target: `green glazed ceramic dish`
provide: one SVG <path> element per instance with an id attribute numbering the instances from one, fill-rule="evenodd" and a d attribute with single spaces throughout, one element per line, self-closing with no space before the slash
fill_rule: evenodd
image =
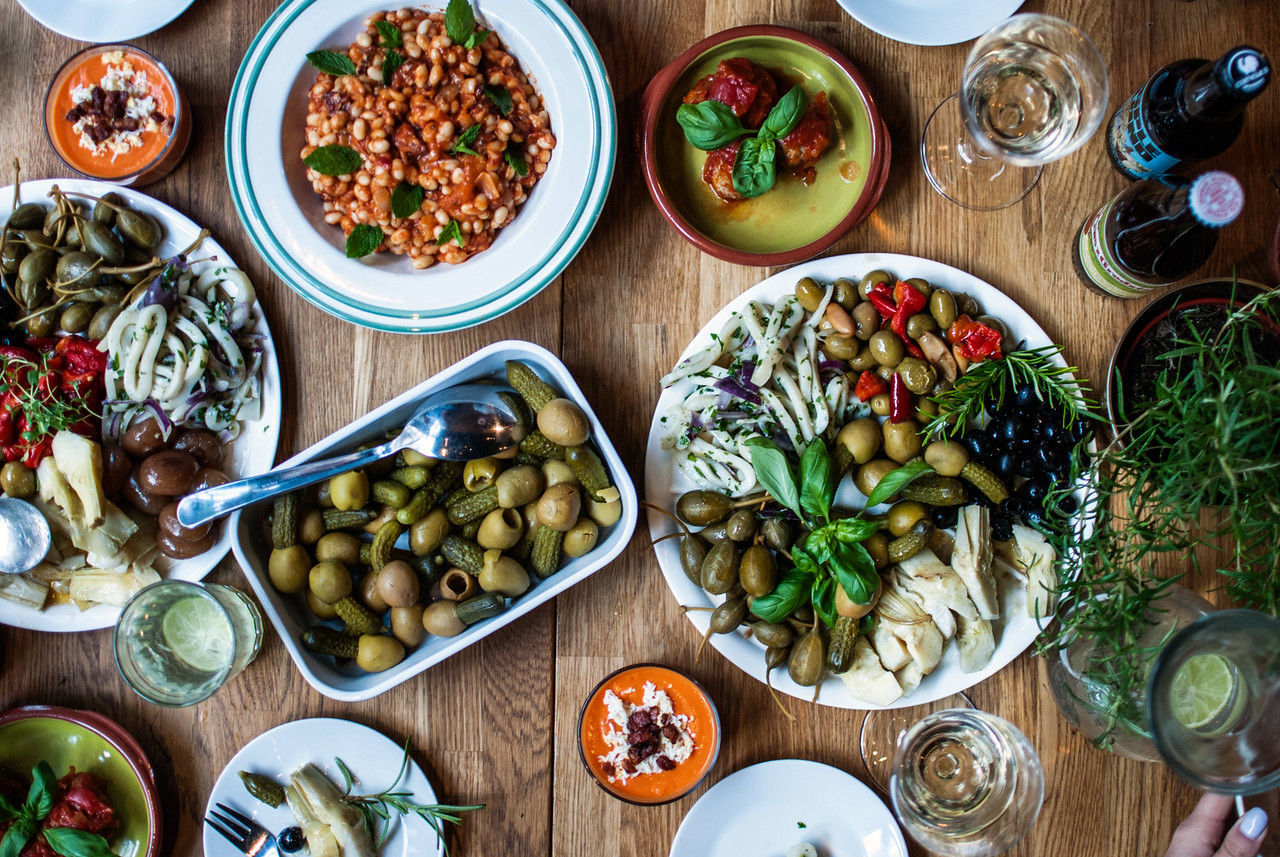
<path id="1" fill-rule="evenodd" d="M 41 760 L 47 761 L 60 779 L 73 765 L 77 771 L 93 773 L 105 780 L 107 797 L 121 822 L 120 830 L 111 840 L 112 850 L 121 857 L 151 857 L 159 854 L 161 837 L 159 809 L 151 766 L 135 741 L 114 722 L 96 713 L 52 707 L 34 706 L 0 713 L 0 768 L 24 782 L 29 782 L 31 769 Z"/>
<path id="2" fill-rule="evenodd" d="M 802 33 L 779 27 L 741 27 L 714 36 L 693 47 L 656 76 L 646 92 L 641 142 L 646 179 L 655 201 L 676 227 L 697 246 L 720 258 L 748 264 L 786 265 L 825 250 L 872 210 L 883 189 L 889 160 L 887 133 L 859 72 L 834 49 Z M 742 56 L 770 71 L 778 81 L 780 94 L 799 82 L 811 100 L 821 89 L 827 92 L 836 126 L 836 139 L 816 167 L 816 177 L 809 187 L 788 171 L 780 171 L 775 187 L 759 197 L 726 204 L 700 179 L 707 154 L 686 142 L 675 115 L 684 95 L 723 60 Z"/>

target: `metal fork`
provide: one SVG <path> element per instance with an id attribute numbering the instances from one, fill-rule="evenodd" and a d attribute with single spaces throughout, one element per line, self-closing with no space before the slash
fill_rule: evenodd
<path id="1" fill-rule="evenodd" d="M 204 821 L 249 857 L 281 857 L 275 836 L 250 817 L 226 805 L 219 803 L 217 807 L 223 814 L 213 812 Z"/>

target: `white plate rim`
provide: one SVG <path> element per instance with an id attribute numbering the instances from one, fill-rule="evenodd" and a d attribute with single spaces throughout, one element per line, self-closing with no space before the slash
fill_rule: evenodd
<path id="1" fill-rule="evenodd" d="M 243 746 L 225 765 L 211 789 L 205 811 L 206 819 L 215 810 L 217 803 L 225 803 L 259 821 L 274 834 L 295 823 L 286 807 L 272 809 L 251 797 L 240 782 L 237 773 L 241 770 L 272 774 L 282 782 L 292 771 L 263 765 L 253 756 L 269 746 L 291 741 L 325 747 L 334 754 L 317 758 L 313 752 L 305 758 L 327 773 L 340 787 L 342 782 L 332 755 L 342 758 L 354 775 L 361 779 L 357 790 L 363 792 L 382 787 L 396 771 L 404 748 L 372 727 L 346 719 L 318 717 L 286 722 L 261 733 Z M 411 756 L 406 776 L 399 786 L 413 793 L 416 798 L 435 803 L 438 799 L 424 771 Z M 203 853 L 208 856 L 243 857 L 242 853 L 205 823 L 202 827 Z M 397 841 L 403 840 L 401 854 L 425 854 L 421 851 L 410 851 L 410 842 L 404 831 L 409 824 L 423 827 L 422 833 L 434 835 L 424 821 L 402 817 L 394 833 L 379 854 L 390 857 L 391 849 Z M 368 749 L 395 754 L 392 767 L 367 778 L 361 776 L 362 769 L 369 764 Z M 360 742 L 365 748 L 358 754 L 343 749 L 344 735 L 347 740 Z M 435 849 L 429 853 L 435 857 L 443 856 L 444 842 L 437 838 Z M 266 817 L 283 819 L 271 825 L 264 821 Z"/>
<path id="2" fill-rule="evenodd" d="M 136 38 L 151 33 L 169 24 L 193 4 L 194 0 L 139 0 L 129 4 L 127 9 L 119 9 L 119 3 L 94 3 L 72 0 L 17 0 L 23 9 L 35 20 L 46 28 L 73 39 L 99 44 Z"/>
<path id="3" fill-rule="evenodd" d="M 807 275 L 824 282 L 883 268 L 902 278 L 921 276 L 933 283 L 973 295 L 987 312 L 1007 324 L 1013 341 L 1025 340 L 1028 349 L 1055 344 L 1029 314 L 1000 290 L 972 274 L 937 261 L 896 253 L 857 253 L 815 259 L 781 271 L 758 282 L 726 304 L 695 334 L 678 359 L 683 359 L 722 327 L 729 314 L 751 300 L 772 301 L 793 289 L 796 280 Z M 974 686 L 1004 668 L 1032 644 L 1041 630 L 1041 623 L 1027 615 L 1024 588 L 1003 585 L 996 651 L 984 668 L 972 673 L 959 672 L 956 647 L 947 643 L 941 664 L 914 691 L 884 707 L 853 698 L 840 678 L 829 674 L 821 685 L 818 702 L 827 706 L 858 710 L 896 709 L 929 703 Z M 661 442 L 666 429 L 659 420 L 678 398 L 679 383 L 661 392 L 652 419 L 646 443 L 644 479 L 646 501 L 670 509 L 678 492 L 693 487 L 691 483 L 672 480 L 673 465 Z M 672 538 L 653 547 L 663 576 L 677 602 L 686 606 L 714 606 L 717 602 L 687 579 L 680 568 L 677 542 Z M 725 635 L 710 635 L 709 642 L 731 663 L 763 684 L 766 680 L 762 650 L 758 644 L 737 632 Z M 785 669 L 775 669 L 769 677 L 774 688 L 799 700 L 811 701 L 814 691 L 792 683 Z M 677 531 L 668 516 L 649 509 L 647 518 L 653 540 Z M 701 635 L 707 632 L 710 612 L 687 610 L 684 614 Z M 1055 362 L 1066 366 L 1060 355 Z"/>
<path id="4" fill-rule="evenodd" d="M 953 0 L 942 0 L 943 5 L 957 8 L 957 14 L 948 16 L 943 8 L 923 8 L 914 14 L 906 8 L 910 3 L 903 0 L 836 0 L 850 16 L 869 29 L 885 37 L 902 43 L 925 46 L 939 46 L 956 44 L 972 40 L 1015 13 L 1026 0 L 979 0 L 975 3 L 958 3 Z"/>
<path id="5" fill-rule="evenodd" d="M 612 88 L 598 48 L 575 14 L 561 0 L 500 0 L 537 9 L 564 37 L 582 73 L 580 80 L 591 100 L 590 128 L 575 128 L 573 132 L 592 134 L 593 152 L 584 165 L 583 190 L 557 237 L 544 251 L 543 258 L 484 299 L 458 303 L 454 308 L 418 312 L 381 307 L 343 298 L 342 277 L 368 276 L 372 269 L 360 260 L 346 261 L 332 281 L 321 277 L 279 241 L 278 235 L 314 233 L 314 228 L 303 217 L 269 218 L 260 205 L 252 184 L 248 117 L 261 70 L 295 22 L 316 4 L 331 0 L 287 0 L 271 16 L 253 39 L 236 75 L 229 100 L 224 141 L 226 167 L 234 205 L 256 251 L 303 298 L 336 317 L 373 329 L 407 333 L 431 333 L 462 329 L 491 320 L 526 302 L 551 283 L 580 251 L 602 213 L 614 172 L 617 144 L 617 120 Z M 401 274 L 399 278 L 423 286 L 436 270 L 467 270 L 439 264 L 428 271 Z M 384 6 L 379 0 L 358 0 L 350 20 L 355 21 Z M 555 92 L 549 80 L 538 85 L 546 92 Z M 436 0 L 427 0 L 427 6 L 444 5 Z M 329 254 L 327 245 L 319 251 Z"/>
<path id="6" fill-rule="evenodd" d="M 243 475 L 270 470 L 275 458 L 282 422 L 283 398 L 278 357 L 268 322 L 259 301 L 260 317 L 257 332 L 264 335 L 262 414 L 259 419 L 244 426 L 241 437 L 232 444 Z M 168 254 L 183 249 L 200 233 L 201 227 L 185 215 L 165 203 L 133 189 L 90 179 L 61 178 L 22 181 L 22 199 L 29 201 L 44 200 L 54 184 L 67 191 L 90 193 L 96 196 L 114 192 L 136 207 L 158 217 L 167 235 L 162 246 Z M 83 612 L 71 604 L 54 605 L 42 611 L 34 611 L 0 598 L 0 624 L 37 631 L 56 632 L 76 632 L 96 630 L 114 625 L 122 608 L 109 605 L 97 605 Z M 209 551 L 187 560 L 174 561 L 162 577 L 194 582 L 202 579 L 228 555 L 235 540 L 230 520 L 221 523 L 221 534 Z M 202 256 L 214 255 L 221 264 L 235 265 L 235 261 L 215 239 L 207 237 L 199 249 Z M 12 210 L 13 189 L 11 185 L 0 189 L 0 217 L 7 217 Z M 251 438 L 261 439 L 246 450 L 240 445 Z"/>
<path id="7" fill-rule="evenodd" d="M 703 852 L 690 850 L 697 845 L 685 843 L 696 835 L 695 828 L 701 821 L 701 815 L 716 812 L 719 802 L 739 789 L 746 788 L 758 777 L 771 787 L 784 787 L 787 781 L 807 783 L 819 777 L 836 787 L 845 786 L 850 803 L 870 804 L 877 815 L 883 814 L 881 821 L 875 828 L 889 833 L 892 843 L 888 850 L 864 857 L 908 857 L 906 842 L 891 810 L 866 784 L 842 769 L 824 763 L 799 759 L 777 759 L 754 764 L 738 770 L 717 782 L 695 802 L 683 818 L 672 842 L 669 857 L 707 857 Z M 733 821 L 717 816 L 708 822 L 728 827 Z M 805 840 L 804 829 L 796 829 L 796 841 Z M 867 815 L 861 815 L 859 820 L 867 820 Z M 788 819 L 789 824 L 796 820 Z"/>

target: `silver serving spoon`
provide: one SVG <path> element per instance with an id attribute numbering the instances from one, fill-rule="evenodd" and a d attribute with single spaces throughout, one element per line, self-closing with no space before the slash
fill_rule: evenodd
<path id="1" fill-rule="evenodd" d="M 0 496 L 0 574 L 18 574 L 28 571 L 41 562 L 48 553 L 51 546 L 51 532 L 48 522 L 36 507 L 22 499 Z"/>
<path id="2" fill-rule="evenodd" d="M 187 527 L 198 526 L 247 505 L 286 493 L 340 473 L 359 468 L 408 448 L 435 459 L 468 460 L 485 457 L 515 447 L 529 432 L 529 411 L 516 392 L 504 387 L 478 383 L 455 386 L 436 392 L 425 399 L 396 438 L 380 445 L 335 458 L 313 461 L 199 491 L 180 500 L 177 511 L 178 522 Z"/>

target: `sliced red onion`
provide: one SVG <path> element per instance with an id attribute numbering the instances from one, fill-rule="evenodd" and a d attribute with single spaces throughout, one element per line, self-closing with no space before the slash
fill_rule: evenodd
<path id="1" fill-rule="evenodd" d="M 846 364 L 842 361 L 831 359 L 822 359 L 819 364 L 819 370 L 840 373 L 845 370 Z"/>
<path id="2" fill-rule="evenodd" d="M 714 387 L 719 390 L 732 396 L 756 405 L 762 405 L 762 399 L 758 394 L 733 378 L 724 378 L 715 382 Z"/>

